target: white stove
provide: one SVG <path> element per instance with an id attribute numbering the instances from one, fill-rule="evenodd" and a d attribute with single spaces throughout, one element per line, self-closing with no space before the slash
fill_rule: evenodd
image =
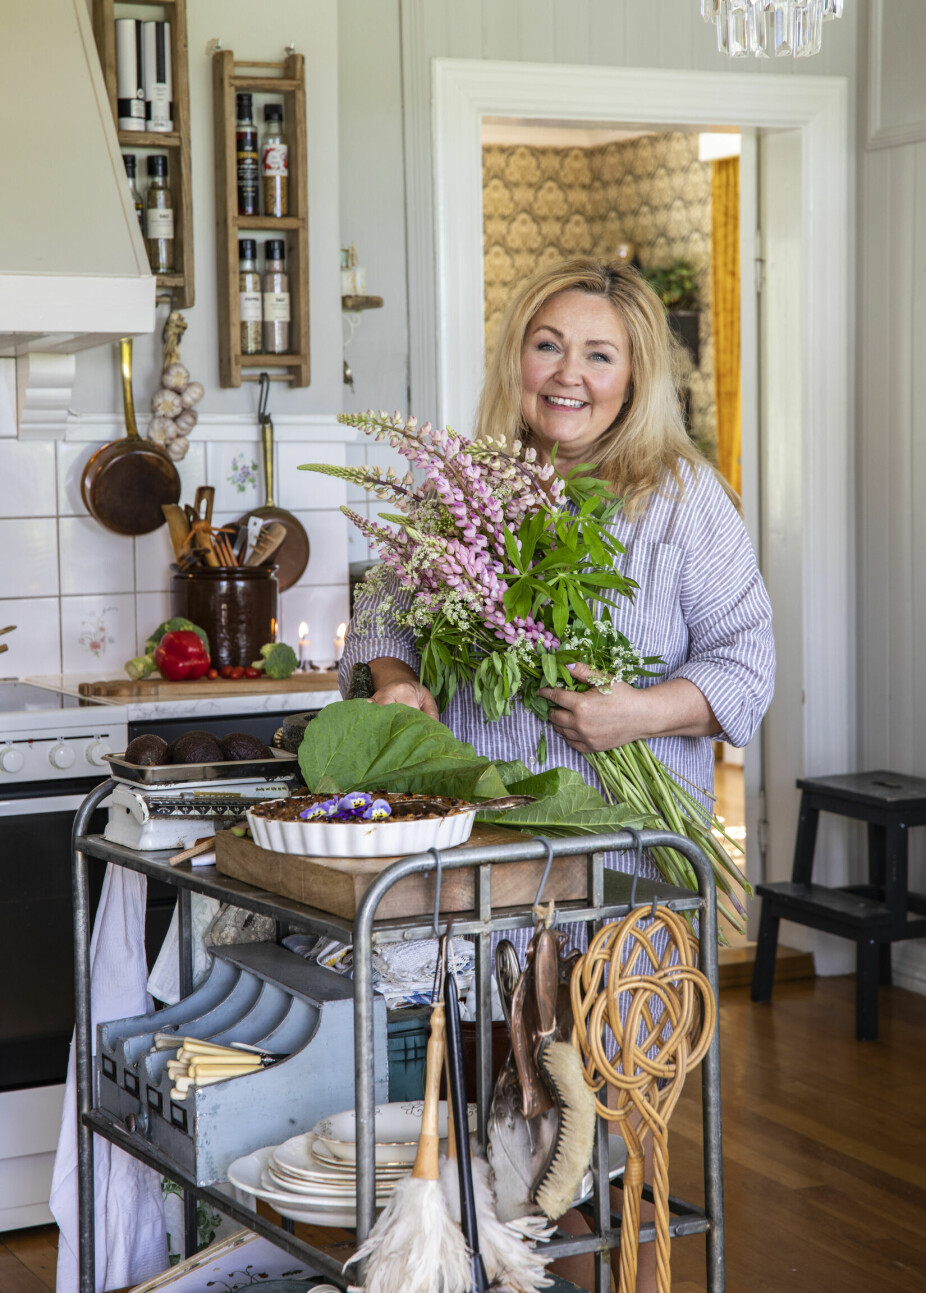
<path id="1" fill-rule="evenodd" d="M 4 786 L 38 783 L 51 784 L 59 781 L 110 776 L 105 754 L 123 752 L 128 744 L 127 716 L 123 707 L 80 696 L 50 685 L 10 679 L 0 681 L 0 795 Z"/>

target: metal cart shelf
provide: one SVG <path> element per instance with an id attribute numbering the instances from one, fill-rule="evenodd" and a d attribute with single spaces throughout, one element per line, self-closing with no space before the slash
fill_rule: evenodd
<path id="1" fill-rule="evenodd" d="M 383 871 L 366 892 L 354 921 L 321 912 L 220 874 L 215 867 L 170 867 L 167 853 L 141 853 L 84 833 L 94 810 L 113 789 L 111 779 L 92 790 L 78 810 L 73 824 L 73 852 L 80 1291 L 92 1293 L 94 1260 L 93 1136 L 94 1132 L 181 1184 L 191 1199 L 201 1198 L 320 1271 L 339 1286 L 347 1287 L 338 1258 L 295 1237 L 292 1222 L 277 1226 L 238 1204 L 232 1196 L 213 1186 L 198 1186 L 131 1127 L 94 1108 L 90 994 L 90 921 L 88 858 L 96 858 L 176 885 L 179 899 L 181 996 L 191 992 L 190 896 L 195 891 L 269 916 L 289 930 L 323 933 L 353 942 L 355 1093 L 358 1134 L 357 1163 L 357 1242 L 368 1234 L 375 1216 L 375 1181 L 372 946 L 433 935 L 431 917 L 376 919 L 377 906 L 392 884 L 409 875 L 436 869 L 435 857 L 429 853 L 402 858 Z M 492 932 L 533 925 L 530 909 L 492 909 L 492 866 L 547 857 L 549 844 L 555 856 L 586 856 L 587 899 L 558 905 L 560 920 L 588 922 L 591 930 L 630 911 L 631 876 L 605 868 L 602 853 L 630 847 L 634 840 L 627 831 L 607 834 L 448 850 L 442 857 L 442 868 L 475 867 L 475 900 L 472 913 L 453 917 L 453 933 L 475 940 L 477 1016 L 476 1050 L 478 1138 L 484 1146 L 491 1093 L 490 945 Z M 705 1207 L 671 1197 L 671 1235 L 706 1235 L 707 1293 L 724 1293 L 719 1035 L 717 1031 L 702 1065 Z M 701 968 L 717 995 L 717 931 L 716 892 L 710 865 L 700 848 L 685 838 L 665 831 L 642 831 L 643 847 L 668 846 L 685 855 L 698 877 L 699 893 L 641 879 L 636 888 L 636 905 L 659 905 L 698 915 L 701 942 Z M 597 1293 L 610 1290 L 609 1251 L 620 1242 L 620 1218 L 609 1208 L 607 1123 L 599 1119 L 590 1205 L 593 1234 L 552 1240 L 545 1250 L 558 1257 L 594 1253 Z M 655 1227 L 650 1222 L 641 1228 L 641 1242 L 652 1241 Z"/>

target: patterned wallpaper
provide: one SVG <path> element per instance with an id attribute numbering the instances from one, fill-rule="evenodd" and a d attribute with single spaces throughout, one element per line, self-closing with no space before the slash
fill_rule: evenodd
<path id="1" fill-rule="evenodd" d="M 664 265 L 677 256 L 690 260 L 701 272 L 701 362 L 690 374 L 692 436 L 712 456 L 716 442 L 710 309 L 711 163 L 698 162 L 698 135 L 673 132 L 585 149 L 494 145 L 483 147 L 485 320 L 487 349 L 489 353 L 513 286 L 536 269 L 572 255 L 611 255 L 619 240 L 632 242 L 643 267 Z"/>

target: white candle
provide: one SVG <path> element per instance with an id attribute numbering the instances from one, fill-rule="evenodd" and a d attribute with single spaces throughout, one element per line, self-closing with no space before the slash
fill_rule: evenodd
<path id="1" fill-rule="evenodd" d="M 336 664 L 341 658 L 343 652 L 346 630 L 347 626 L 346 622 L 342 622 L 337 628 L 334 643 L 334 660 Z"/>
<path id="2" fill-rule="evenodd" d="M 298 631 L 299 635 L 298 648 L 298 661 L 300 669 L 307 667 L 309 662 L 309 652 L 310 644 L 308 624 L 304 621 L 300 623 Z"/>

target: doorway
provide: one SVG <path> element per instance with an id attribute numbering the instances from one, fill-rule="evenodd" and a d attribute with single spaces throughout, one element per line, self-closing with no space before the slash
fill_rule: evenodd
<path id="1" fill-rule="evenodd" d="M 471 424 L 484 365 L 481 128 L 485 117 L 601 124 L 633 123 L 643 130 L 738 126 L 797 144 L 771 148 L 764 169 L 763 245 L 757 258 L 780 289 L 764 307 L 762 427 L 775 433 L 757 437 L 753 464 L 744 451 L 744 503 L 759 525 L 754 535 L 775 612 L 779 673 L 775 699 L 762 727 L 763 775 L 750 792 L 750 756 L 746 762 L 747 834 L 764 845 L 762 856 L 749 861 L 749 879 L 787 879 L 797 816 L 796 778 L 854 765 L 856 708 L 854 652 L 833 650 L 833 642 L 854 642 L 852 404 L 849 386 L 851 209 L 849 201 L 847 91 L 844 77 L 760 77 L 724 69 L 715 73 L 434 59 L 429 120 L 409 123 L 412 133 L 426 128 L 432 142 L 433 192 L 416 171 L 408 171 L 408 204 L 432 211 L 427 237 L 414 240 L 409 247 L 410 296 L 434 293 L 436 329 L 415 331 L 410 359 L 423 393 L 433 387 L 440 420 L 463 429 Z M 753 381 L 759 425 L 759 363 L 744 351 L 743 447 L 747 438 L 746 382 Z"/>

